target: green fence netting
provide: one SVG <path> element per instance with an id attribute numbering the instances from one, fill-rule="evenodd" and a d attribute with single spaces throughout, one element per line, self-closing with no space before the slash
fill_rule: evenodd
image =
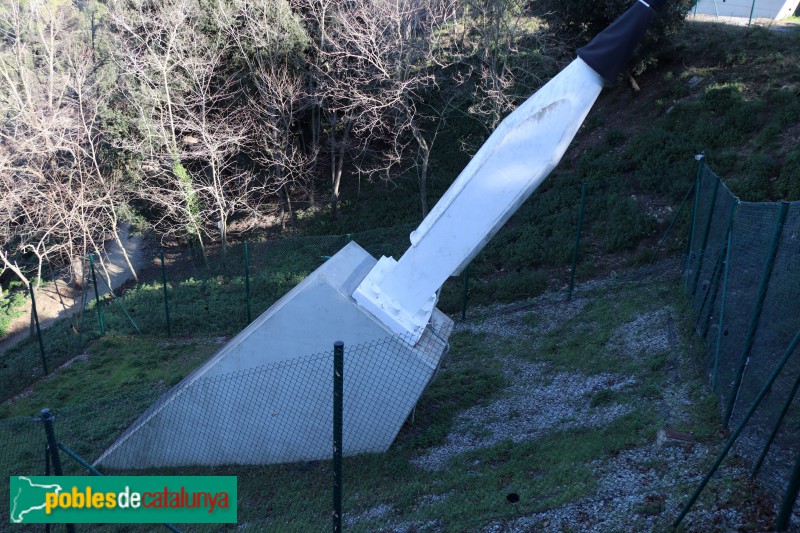
<path id="1" fill-rule="evenodd" d="M 703 166 L 699 179 L 698 199 L 691 248 L 685 282 L 696 314 L 697 332 L 705 338 L 707 367 L 728 427 L 735 428 L 739 424 L 800 327 L 800 203 L 740 202 L 712 171 Z M 733 449 L 747 460 L 764 485 L 780 499 L 786 489 L 800 441 L 800 399 L 792 395 L 800 372 L 800 353 L 794 353 L 746 427 Z"/>

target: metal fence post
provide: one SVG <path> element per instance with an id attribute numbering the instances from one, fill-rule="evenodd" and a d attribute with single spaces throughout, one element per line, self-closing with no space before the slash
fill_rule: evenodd
<path id="1" fill-rule="evenodd" d="M 104 322 L 99 294 L 97 286 L 96 276 L 94 264 L 93 259 L 93 254 L 89 254 L 90 266 L 93 284 L 96 300 L 96 304 L 98 313 L 98 317 L 101 335 L 104 335 Z"/>
<path id="2" fill-rule="evenodd" d="M 779 211 L 769 250 L 767 259 L 761 279 L 756 300 L 748 327 L 735 378 L 724 417 L 722 427 L 728 426 L 742 382 L 757 329 L 772 272 L 779 243 L 788 211 L 789 202 L 782 202 Z"/>
<path id="3" fill-rule="evenodd" d="M 738 199 L 735 199 L 730 210 L 725 234 L 726 238 L 723 248 L 720 252 L 712 274 L 712 277 L 709 289 L 706 293 L 703 303 L 700 308 L 698 314 L 702 317 L 702 312 L 708 302 L 708 309 L 701 330 L 701 337 L 705 340 L 710 324 L 713 310 L 719 288 L 723 267 L 727 273 L 727 262 L 730 258 L 729 247 L 731 243 L 731 234 L 737 208 L 739 203 Z M 699 321 L 696 326 L 700 327 Z"/>
<path id="4" fill-rule="evenodd" d="M 729 275 L 730 255 L 731 249 L 732 231 L 728 232 L 727 239 L 726 254 L 722 285 L 722 291 L 720 313 L 717 335 L 715 346 L 714 357 L 712 380 L 712 388 L 715 392 L 717 389 L 719 358 L 721 347 L 722 338 L 724 330 L 724 323 L 727 300 L 727 292 Z"/>
<path id="5" fill-rule="evenodd" d="M 691 294 L 694 295 L 696 292 L 703 262 L 708 242 L 708 239 L 715 209 L 718 190 L 721 182 L 721 178 L 717 177 L 712 194 L 711 204 L 709 208 L 702 240 L 697 259 L 697 263 L 694 275 L 694 280 L 692 286 Z"/>
<path id="6" fill-rule="evenodd" d="M 91 473 L 92 475 L 101 477 L 105 475 L 98 470 L 76 453 L 64 444 L 59 442 L 57 447 L 81 466 Z M 183 533 L 171 524 L 165 523 L 161 524 L 174 533 Z"/>
<path id="7" fill-rule="evenodd" d="M 88 295 L 88 273 L 83 266 L 84 266 L 82 262 L 82 267 L 84 271 L 84 275 L 82 276 L 81 295 L 81 309 L 79 321 L 77 325 L 78 327 L 78 339 L 77 343 L 76 354 L 81 352 L 82 346 L 83 323 L 85 312 L 86 303 Z"/>
<path id="8" fill-rule="evenodd" d="M 753 18 L 756 2 L 756 0 L 753 0 L 751 7 L 751 9 L 748 22 L 748 27 L 751 25 Z"/>
<path id="9" fill-rule="evenodd" d="M 689 197 L 694 190 L 696 183 L 693 182 L 683 198 L 675 214 L 664 235 L 660 241 L 648 264 L 648 269 L 650 269 L 652 264 L 674 226 L 679 218 L 682 211 Z"/>
<path id="10" fill-rule="evenodd" d="M 571 272 L 567 300 L 571 300 L 574 287 L 574 283 L 576 270 L 579 247 L 581 233 L 584 213 L 586 190 L 587 189 L 586 182 L 582 183 L 580 203 L 574 248 L 572 260 Z"/>
<path id="11" fill-rule="evenodd" d="M 34 320 L 39 344 L 43 367 L 44 374 L 47 375 L 49 374 L 46 357 L 38 316 L 32 281 L 28 285 L 31 298 L 31 311 L 33 319 Z"/>
<path id="12" fill-rule="evenodd" d="M 334 508 L 333 519 L 333 533 L 340 533 L 342 529 L 342 484 L 343 426 L 343 365 L 344 343 L 337 340 L 334 344 L 333 402 L 333 504 Z"/>
<path id="13" fill-rule="evenodd" d="M 49 444 L 45 442 L 45 476 L 51 476 L 51 460 Z M 51 528 L 49 523 L 45 525 L 45 532 L 50 533 Z"/>
<path id="14" fill-rule="evenodd" d="M 800 452 L 798 452 L 790 481 L 786 492 L 780 507 L 775 526 L 775 531 L 785 531 L 788 527 L 789 519 L 800 489 Z"/>
<path id="15" fill-rule="evenodd" d="M 248 244 L 246 240 L 244 243 L 244 252 L 245 274 L 245 288 L 246 298 L 247 320 L 248 324 L 252 323 L 251 312 L 251 298 L 250 294 L 249 271 L 249 265 Z"/>
<path id="16" fill-rule="evenodd" d="M 780 413 L 775 422 L 771 432 L 758 459 L 757 460 L 751 471 L 751 477 L 755 477 L 757 475 L 770 448 L 794 399 L 800 387 L 800 374 L 794 384 L 790 393 L 785 401 Z"/>
<path id="17" fill-rule="evenodd" d="M 55 476 L 63 476 L 62 465 L 60 459 L 58 444 L 55 434 L 53 422 L 54 418 L 49 408 L 45 408 L 41 412 L 40 420 L 42 421 L 44 426 L 47 440 L 47 445 L 51 455 L 52 463 Z M 75 528 L 73 524 L 66 524 L 67 531 L 70 533 L 75 533 Z"/>
<path id="18" fill-rule="evenodd" d="M 462 310 L 461 317 L 462 321 L 465 320 L 468 300 L 469 271 L 469 266 L 468 264 L 464 271 L 464 281 L 462 303 Z"/>
<path id="19" fill-rule="evenodd" d="M 105 281 L 101 276 L 101 280 L 107 288 L 108 292 L 112 299 L 120 308 L 136 330 L 138 334 L 142 335 L 142 333 L 135 321 L 127 311 L 124 306 L 120 300 L 115 294 L 113 290 L 106 280 Z"/>
<path id="20" fill-rule="evenodd" d="M 698 161 L 694 188 L 695 192 L 691 223 L 687 240 L 686 265 L 685 264 L 686 282 L 687 291 L 689 286 L 689 268 L 691 261 L 692 252 L 699 201 L 701 178 L 702 171 L 704 167 L 703 159 L 705 155 L 701 153 L 695 156 L 695 160 Z"/>
<path id="21" fill-rule="evenodd" d="M 167 287 L 167 283 L 165 265 L 165 257 L 163 248 L 160 253 L 162 276 L 162 282 L 164 298 L 165 314 L 166 321 L 167 331 L 168 336 L 171 336 L 171 327 L 169 309 Z"/>

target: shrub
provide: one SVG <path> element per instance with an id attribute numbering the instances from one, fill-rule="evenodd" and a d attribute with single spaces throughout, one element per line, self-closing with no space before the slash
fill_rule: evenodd
<path id="1" fill-rule="evenodd" d="M 730 184 L 734 192 L 744 200 L 749 201 L 764 201 L 770 197 L 769 187 L 770 181 L 778 175 L 778 170 L 776 162 L 772 157 L 761 154 L 755 154 L 747 159 L 742 170 L 737 176 L 730 180 Z"/>
<path id="2" fill-rule="evenodd" d="M 6 291 L 0 295 L 0 337 L 7 335 L 7 329 L 13 319 L 23 315 L 26 299 L 23 292 L 15 292 L 9 296 Z"/>
<path id="3" fill-rule="evenodd" d="M 609 252 L 616 252 L 632 248 L 644 237 L 651 233 L 655 227 L 652 218 L 643 213 L 633 199 L 629 197 L 614 196 L 609 199 L 607 206 L 607 216 L 603 230 L 604 238 L 603 237 L 604 248 Z"/>
<path id="4" fill-rule="evenodd" d="M 537 296 L 542 293 L 547 289 L 549 277 L 546 272 L 539 270 L 528 270 L 497 278 L 491 282 L 490 286 L 493 290 L 493 300 L 503 302 L 510 302 L 526 298 Z"/>

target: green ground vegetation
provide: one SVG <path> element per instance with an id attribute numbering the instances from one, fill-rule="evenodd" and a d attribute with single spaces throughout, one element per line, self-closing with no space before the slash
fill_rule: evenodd
<path id="1" fill-rule="evenodd" d="M 0 337 L 6 336 L 9 325 L 13 319 L 23 315 L 26 302 L 25 293 L 18 290 L 13 292 L 5 291 L 0 287 L 0 316 Z"/>
<path id="2" fill-rule="evenodd" d="M 682 296 L 672 282 L 655 282 L 644 290 L 638 285 L 611 284 L 581 294 L 581 310 L 552 329 L 542 329 L 536 306 L 522 319 L 531 329 L 513 339 L 490 333 L 456 332 L 451 339 L 451 349 L 437 375 L 421 399 L 414 413 L 387 454 L 366 455 L 345 459 L 345 505 L 353 531 L 370 531 L 401 523 L 421 524 L 437 520 L 450 531 L 471 530 L 489 521 L 543 511 L 591 495 L 598 480 L 592 469 L 625 450 L 652 443 L 658 428 L 669 422 L 657 407 L 676 371 L 691 396 L 686 422 L 677 429 L 693 433 L 702 439 L 712 439 L 718 421 L 713 396 L 709 395 L 691 353 L 691 324 L 682 320 Z M 43 407 L 55 408 L 59 439 L 87 459 L 96 457 L 149 404 L 219 347 L 219 339 L 183 334 L 176 338 L 130 333 L 110 333 L 87 344 L 84 356 L 33 385 L 23 397 L 4 403 L 0 413 L 13 441 L 3 448 L 3 462 L 13 465 L 12 473 L 38 471 L 42 468 L 44 434 L 41 427 L 23 416 L 35 415 Z M 504 360 L 546 364 L 543 379 L 560 372 L 579 372 L 586 375 L 605 373 L 633 377 L 635 384 L 620 391 L 602 390 L 584 399 L 593 407 L 625 404 L 634 408 L 602 427 L 553 428 L 537 439 L 515 443 L 505 441 L 452 457 L 442 471 L 428 471 L 415 466 L 411 460 L 446 442 L 463 410 L 503 398 L 510 379 L 503 369 Z M 330 521 L 330 465 L 327 461 L 287 465 L 168 469 L 128 472 L 132 474 L 206 474 L 239 476 L 239 523 L 275 531 L 310 531 L 325 528 Z M 664 309 L 677 317 L 675 348 L 661 352 L 623 353 L 613 339 L 617 330 L 637 318 Z M 470 322 L 479 323 L 495 313 L 481 309 Z M 504 497 L 511 491 L 520 495 L 521 503 L 511 506 Z M 535 305 L 551 307 L 569 305 L 556 299 Z M 78 475 L 80 467 L 67 459 L 67 470 Z"/>

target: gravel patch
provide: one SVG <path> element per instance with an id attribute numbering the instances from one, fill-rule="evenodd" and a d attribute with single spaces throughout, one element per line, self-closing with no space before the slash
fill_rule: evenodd
<path id="1" fill-rule="evenodd" d="M 657 446 L 654 434 L 651 443 L 591 462 L 593 489 L 585 497 L 544 511 L 508 519 L 495 519 L 472 530 L 487 532 L 574 531 L 589 532 L 622 531 L 670 531 L 670 525 L 708 470 L 711 459 L 718 453 L 720 443 L 692 442 L 685 445 Z M 625 391 L 639 384 L 633 376 L 609 373 L 590 375 L 579 372 L 557 372 L 552 364 L 526 361 L 509 356 L 497 356 L 509 384 L 501 397 L 484 405 L 475 406 L 459 414 L 444 444 L 411 461 L 419 468 L 440 472 L 453 457 L 509 440 L 513 442 L 532 441 L 553 430 L 581 427 L 601 427 L 637 408 L 636 404 L 614 403 L 615 394 L 606 396 L 611 401 L 592 406 L 592 398 L 600 391 Z M 685 354 L 680 352 L 674 325 L 674 309 L 667 307 L 642 313 L 616 329 L 602 350 L 610 355 L 656 361 L 666 355 L 663 370 L 667 376 L 656 404 L 664 427 L 673 427 L 689 420 L 692 410 L 692 392 L 698 383 L 693 369 L 685 376 Z M 729 457 L 717 472 L 701 498 L 681 524 L 688 531 L 769 531 L 777 503 L 764 497 L 756 486 L 749 486 L 749 462 Z M 472 309 L 468 320 L 457 323 L 457 330 L 488 334 L 512 343 L 524 336 L 526 344 L 547 333 L 579 314 L 596 290 L 616 282 L 608 279 L 586 284 L 574 293 L 573 301 L 567 302 L 563 293 L 546 294 L 525 302 Z M 419 499 L 419 509 L 444 501 L 448 495 L 426 495 Z M 418 522 L 390 526 L 382 531 L 422 531 Z M 535 507 L 534 495 L 520 493 L 520 509 Z M 433 522 L 423 529 L 442 530 L 446 525 Z M 796 512 L 789 531 L 799 531 Z M 615 292 L 615 298 L 624 299 L 627 288 Z M 514 492 L 513 485 L 502 490 Z"/>
<path id="2" fill-rule="evenodd" d="M 384 533 L 413 533 L 429 531 L 441 531 L 443 525 L 441 521 L 437 520 L 430 520 L 426 522 L 416 521 L 406 522 L 390 526 L 386 528 L 381 528 L 380 531 Z"/>
<path id="3" fill-rule="evenodd" d="M 348 529 L 359 523 L 379 519 L 387 518 L 392 512 L 394 508 L 388 504 L 382 504 L 357 514 L 345 513 L 342 518 L 343 519 L 343 523 Z"/>
<path id="4" fill-rule="evenodd" d="M 550 332 L 575 316 L 581 311 L 587 302 L 586 298 L 575 298 L 568 302 L 563 293 L 546 293 L 530 300 L 509 304 L 499 304 L 488 307 L 481 307 L 470 310 L 470 315 L 466 321 L 456 321 L 455 331 L 463 331 L 496 335 L 506 338 L 534 334 L 542 335 Z"/>
<path id="5" fill-rule="evenodd" d="M 418 500 L 417 504 L 417 508 L 420 509 L 438 504 L 444 502 L 448 498 L 450 494 L 428 494 L 423 496 Z"/>
<path id="6" fill-rule="evenodd" d="M 345 528 L 349 529 L 360 523 L 368 522 L 370 521 L 387 519 L 395 510 L 393 506 L 388 504 L 382 504 L 357 514 L 345 513 L 343 517 L 343 524 Z M 404 522 L 380 528 L 380 531 L 387 533 L 407 533 L 439 530 L 443 524 L 438 520 L 430 520 L 426 522 L 418 521 L 412 521 Z"/>
<path id="7" fill-rule="evenodd" d="M 672 521 L 688 495 L 701 480 L 706 459 L 713 452 L 706 445 L 696 444 L 688 447 L 658 448 L 653 444 L 622 452 L 611 460 L 593 462 L 592 467 L 599 480 L 597 489 L 591 496 L 545 511 L 505 521 L 497 520 L 484 525 L 482 532 L 577 531 L 586 532 L 625 531 L 651 531 L 665 528 Z M 729 507 L 723 508 L 703 509 L 698 506 L 682 522 L 688 531 L 735 531 L 748 524 L 748 520 L 740 510 Z M 744 477 L 747 473 L 743 468 L 724 466 L 719 475 Z"/>
<path id="8" fill-rule="evenodd" d="M 668 352 L 672 348 L 671 335 L 670 331 L 672 312 L 671 308 L 664 308 L 659 310 L 640 314 L 633 320 L 617 328 L 613 334 L 608 347 L 628 356 L 646 357 L 650 358 Z"/>
<path id="9" fill-rule="evenodd" d="M 618 391 L 635 383 L 634 378 L 611 374 L 587 375 L 577 372 L 548 373 L 548 364 L 527 362 L 506 358 L 503 362 L 503 371 L 510 383 L 504 396 L 484 406 L 475 406 L 461 413 L 457 419 L 454 430 L 448 435 L 445 444 L 431 449 L 424 455 L 411 461 L 418 467 L 430 470 L 441 470 L 451 458 L 467 452 L 492 446 L 507 440 L 515 442 L 531 441 L 551 430 L 581 427 L 600 427 L 632 411 L 633 407 L 614 403 L 593 407 L 590 402 L 591 396 L 602 390 Z"/>

